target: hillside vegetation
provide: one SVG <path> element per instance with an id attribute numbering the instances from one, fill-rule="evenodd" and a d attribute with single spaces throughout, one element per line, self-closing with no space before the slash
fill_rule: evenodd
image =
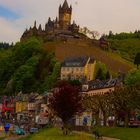
<path id="1" fill-rule="evenodd" d="M 52 51 L 54 52 L 57 59 L 61 61 L 66 57 L 71 56 L 81 56 L 85 55 L 92 56 L 97 60 L 101 61 L 101 62 L 105 63 L 109 70 L 115 72 L 121 71 L 124 72 L 128 72 L 132 67 L 133 69 L 133 65 L 128 62 L 120 57 L 120 56 L 113 53 L 104 51 L 94 45 L 93 44 L 90 40 L 80 40 L 77 39 L 73 40 L 68 40 L 67 42 L 61 41 L 48 42 L 43 45 L 44 49 L 47 50 Z"/>
<path id="2" fill-rule="evenodd" d="M 136 38 L 128 38 L 130 39 L 126 39 L 120 40 L 114 39 L 108 40 L 110 41 L 110 45 L 111 49 L 123 58 L 131 62 L 134 62 L 134 59 L 138 51 L 139 53 L 140 51 L 140 39 Z"/>
<path id="3" fill-rule="evenodd" d="M 49 89 L 51 89 L 54 85 L 60 73 L 60 63 L 56 61 L 54 54 L 51 53 L 43 50 L 42 46 L 42 42 L 34 38 L 33 38 L 23 42 L 18 43 L 12 48 L 3 50 L 0 50 L 0 95 L 3 94 L 13 94 L 17 93 L 21 91 L 24 93 L 35 92 L 43 93 Z"/>
<path id="4" fill-rule="evenodd" d="M 125 33 L 125 32 L 113 34 L 111 30 L 109 33 L 109 35 L 105 35 L 105 36 L 109 42 L 110 46 L 110 47 L 114 52 L 118 54 L 123 58 L 131 62 L 134 62 L 134 59 L 137 53 L 140 52 L 140 30 L 136 30 L 135 32 Z"/>

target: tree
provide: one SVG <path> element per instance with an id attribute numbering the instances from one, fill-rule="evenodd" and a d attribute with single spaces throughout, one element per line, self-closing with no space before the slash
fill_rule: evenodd
<path id="1" fill-rule="evenodd" d="M 122 119 L 124 120 L 124 122 L 125 127 L 128 127 L 129 117 L 132 111 L 135 111 L 135 109 L 139 109 L 140 105 L 139 101 L 140 97 L 140 90 L 139 86 L 130 86 L 128 87 L 120 87 L 116 88 L 116 90 L 110 94 L 108 95 L 110 95 L 109 100 L 110 98 L 110 104 L 112 104 L 112 108 L 114 109 L 115 120 L 117 120 L 114 122 L 118 122 L 116 121 Z"/>
<path id="2" fill-rule="evenodd" d="M 102 112 L 103 118 L 104 126 L 106 126 L 107 118 L 107 113 L 108 115 L 110 105 L 109 102 L 108 94 L 103 94 L 105 95 L 95 95 L 91 97 L 92 96 L 84 96 L 82 103 L 84 108 L 90 108 L 92 111 L 96 121 L 96 125 L 100 125 L 99 119 L 100 119 L 99 113 L 100 115 Z"/>
<path id="3" fill-rule="evenodd" d="M 104 71 L 100 68 L 99 68 L 96 74 L 96 77 L 95 78 L 100 80 L 104 80 L 105 78 L 103 72 Z"/>
<path id="4" fill-rule="evenodd" d="M 140 86 L 140 70 L 134 70 L 136 69 L 132 70 L 126 75 L 124 82 L 125 80 L 125 85 L 130 86 L 137 85 L 135 86 Z"/>
<path id="5" fill-rule="evenodd" d="M 137 70 L 138 68 L 138 67 L 140 64 L 140 52 L 138 52 L 135 57 L 134 62 L 134 64 L 138 65 L 137 66 Z"/>
<path id="6" fill-rule="evenodd" d="M 0 49 L 0 93 L 3 94 L 15 94 L 15 92 L 17 92 L 22 91 L 23 93 L 32 92 L 37 91 L 35 92 L 41 93 L 53 87 L 55 84 L 59 76 L 60 72 L 60 63 L 56 61 L 54 54 L 54 53 L 49 52 L 45 51 L 44 50 L 42 46 L 42 41 L 35 38 L 31 38 L 23 42 L 19 42 L 17 43 L 12 47 L 8 49 Z"/>
<path id="7" fill-rule="evenodd" d="M 49 90 L 55 86 L 56 82 L 58 79 L 59 76 L 60 78 L 60 71 L 61 67 L 59 62 L 56 62 L 53 68 L 53 72 L 49 75 L 47 75 L 45 79 L 43 84 L 42 85 L 42 90 L 45 91 Z"/>
<path id="8" fill-rule="evenodd" d="M 107 71 L 106 65 L 98 61 L 96 64 L 95 78 L 97 79 L 104 80 L 106 79 L 106 75 Z"/>
<path id="9" fill-rule="evenodd" d="M 67 129 L 69 119 L 71 119 L 76 113 L 77 112 L 78 112 L 81 107 L 81 96 L 79 92 L 79 88 L 75 86 L 73 86 L 65 82 L 62 82 L 58 84 L 57 88 L 53 93 L 53 94 L 49 99 L 50 106 L 54 111 L 58 117 L 60 117 L 62 119 L 64 126 L 65 129 L 64 130 L 67 130 L 64 133 L 64 134 L 68 134 L 66 133 L 68 132 Z"/>
<path id="10" fill-rule="evenodd" d="M 80 28 L 80 32 L 85 35 L 91 38 L 91 39 L 95 39 L 100 35 L 98 31 L 92 31 L 87 28 L 88 27 L 82 27 L 84 28 Z"/>
<path id="11" fill-rule="evenodd" d="M 106 74 L 106 79 L 110 79 L 111 75 L 110 77 L 110 72 L 108 70 Z"/>
<path id="12" fill-rule="evenodd" d="M 89 31 L 89 35 L 91 36 L 91 39 L 97 39 L 95 38 L 99 37 L 99 35 L 100 35 L 98 31 Z"/>

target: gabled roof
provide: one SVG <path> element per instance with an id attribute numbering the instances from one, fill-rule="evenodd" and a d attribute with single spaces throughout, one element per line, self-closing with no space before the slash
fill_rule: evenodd
<path id="1" fill-rule="evenodd" d="M 61 66 L 64 67 L 81 67 L 85 66 L 89 58 L 88 56 L 82 56 L 78 57 L 69 57 L 67 58 L 63 61 Z"/>

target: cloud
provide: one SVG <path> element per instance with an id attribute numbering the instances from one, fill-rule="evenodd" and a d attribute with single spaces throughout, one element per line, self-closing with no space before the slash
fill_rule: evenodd
<path id="1" fill-rule="evenodd" d="M 140 1 L 138 0 L 67 0 L 69 4 L 72 4 L 73 8 L 73 19 L 81 26 L 86 26 L 90 29 L 99 31 L 101 33 L 107 33 L 110 29 L 114 32 L 128 31 L 133 31 L 136 29 L 140 29 Z M 0 0 L 0 6 L 1 6 L 18 15 L 18 18 L 12 19 L 5 17 L 1 17 L 0 20 L 0 32 L 2 29 L 3 33 L 4 34 L 0 34 L 0 41 L 18 41 L 24 30 L 30 26 L 33 25 L 34 20 L 37 20 L 38 25 L 39 24 L 41 23 L 43 27 L 47 21 L 49 16 L 53 18 L 54 18 L 59 15 L 58 14 L 58 10 L 59 4 L 62 4 L 64 0 Z"/>
<path id="2" fill-rule="evenodd" d="M 8 42 L 17 41 L 19 37 L 20 33 L 19 34 L 20 29 L 15 26 L 14 24 L 7 20 L 3 18 L 0 18 L 0 42 Z"/>

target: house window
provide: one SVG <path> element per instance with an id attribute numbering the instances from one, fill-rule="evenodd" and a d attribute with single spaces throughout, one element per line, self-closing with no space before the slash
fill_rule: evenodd
<path id="1" fill-rule="evenodd" d="M 65 71 L 65 68 L 63 66 L 62 71 Z"/>

